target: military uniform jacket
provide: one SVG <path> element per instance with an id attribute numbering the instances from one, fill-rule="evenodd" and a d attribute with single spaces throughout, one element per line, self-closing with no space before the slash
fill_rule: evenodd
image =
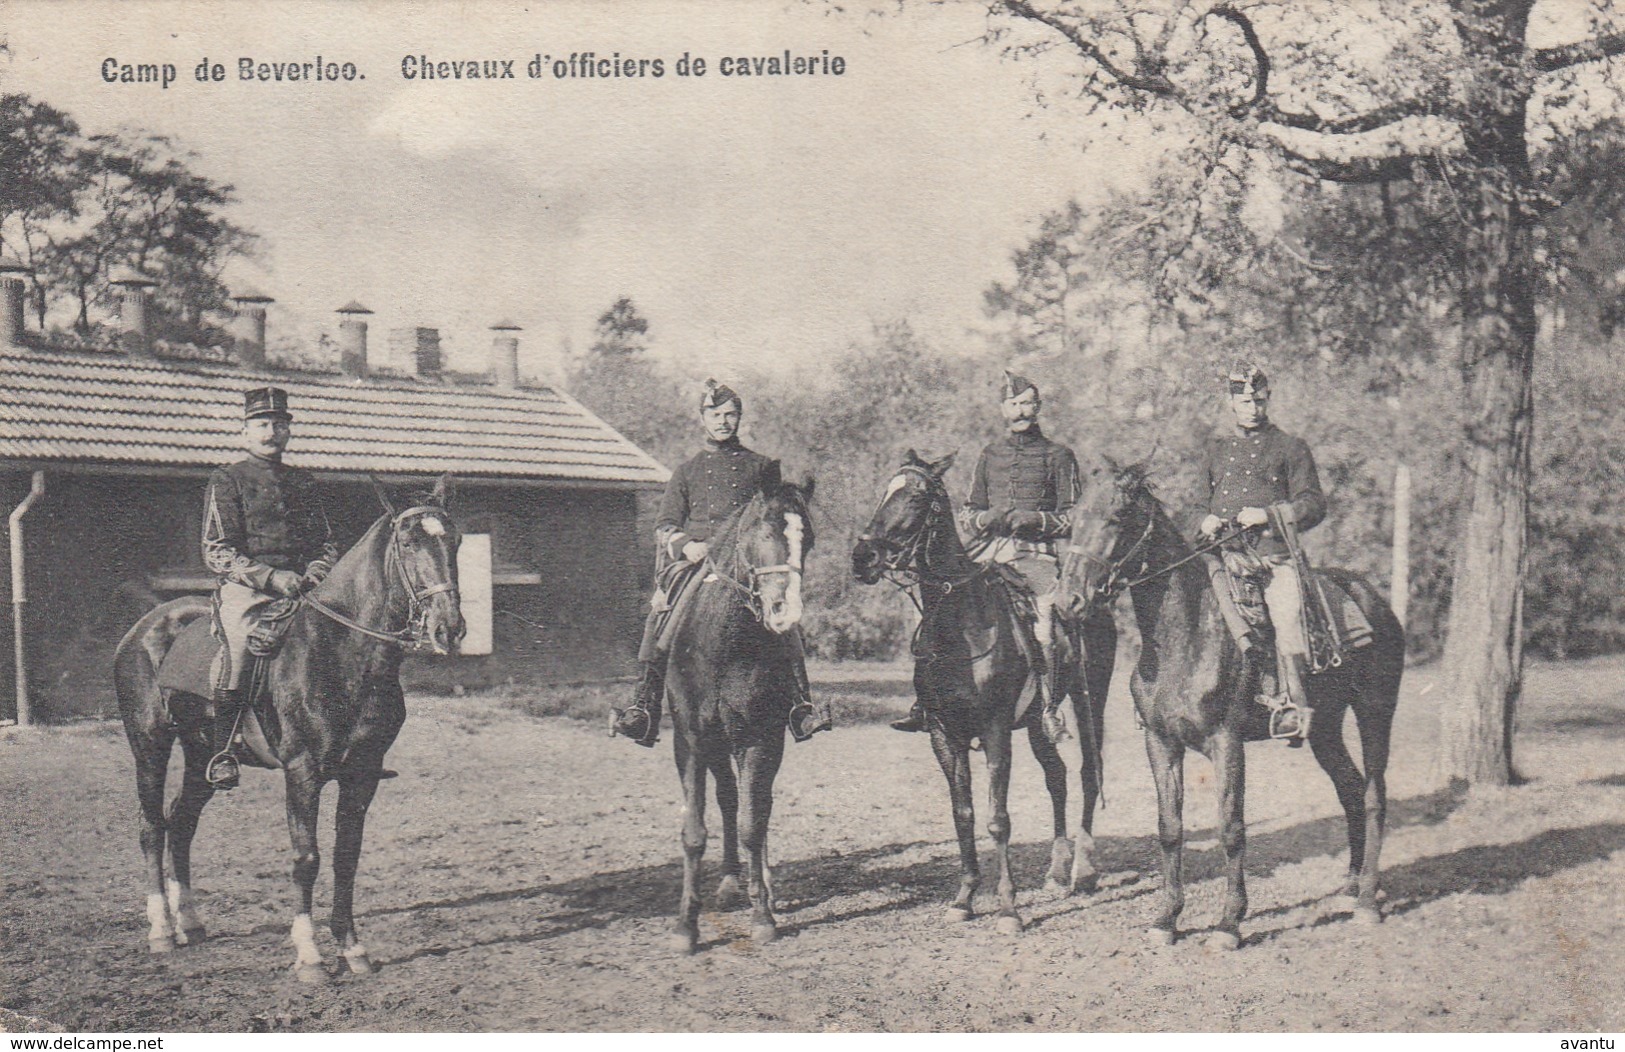
<path id="1" fill-rule="evenodd" d="M 777 462 L 742 445 L 736 437 L 721 444 L 708 440 L 705 449 L 679 467 L 668 482 L 656 524 L 656 541 L 664 561 L 681 559 L 683 546 L 690 541 L 709 541 L 737 510 L 747 504 L 759 492 L 779 482 Z"/>
<path id="2" fill-rule="evenodd" d="M 1036 423 L 1025 432 L 1009 434 L 984 448 L 974 470 L 972 487 L 959 516 L 960 527 L 974 539 L 990 535 L 1011 535 L 1018 551 L 1055 555 L 1055 542 L 1070 535 L 1071 525 L 1069 516 L 1080 490 L 1078 467 L 1073 450 L 1046 437 Z M 1002 516 L 1007 509 L 1040 512 L 1040 524 L 1012 532 Z"/>
<path id="3" fill-rule="evenodd" d="M 1326 506 L 1314 460 L 1306 443 L 1267 422 L 1255 429 L 1230 428 L 1213 436 L 1204 447 L 1200 504 L 1193 512 L 1193 526 L 1209 513 L 1229 521 L 1245 507 L 1275 508 L 1301 532 L 1311 528 L 1324 520 Z M 1287 555 L 1285 544 L 1268 525 L 1247 531 L 1255 549 L 1265 555 Z"/>
<path id="4" fill-rule="evenodd" d="M 325 577 L 338 555 L 317 490 L 315 478 L 309 472 L 251 455 L 238 463 L 216 469 L 210 477 L 204 508 L 203 554 L 206 565 L 222 582 L 230 581 L 266 592 L 273 570 L 288 570 L 315 578 Z"/>

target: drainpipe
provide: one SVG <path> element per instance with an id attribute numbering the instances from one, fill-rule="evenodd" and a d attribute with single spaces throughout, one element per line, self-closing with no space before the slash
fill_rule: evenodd
<path id="1" fill-rule="evenodd" d="M 11 552 L 12 596 L 15 652 L 15 686 L 18 726 L 31 726 L 32 716 L 28 684 L 25 645 L 26 580 L 22 528 L 22 521 L 34 504 L 45 493 L 45 472 L 37 470 L 33 472 L 30 492 L 9 515 L 9 532 Z"/>

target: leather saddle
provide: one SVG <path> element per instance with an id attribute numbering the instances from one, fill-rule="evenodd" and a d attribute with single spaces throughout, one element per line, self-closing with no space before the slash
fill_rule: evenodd
<path id="1" fill-rule="evenodd" d="M 224 645 L 214 637 L 210 618 L 200 617 L 180 631 L 159 665 L 158 684 L 172 723 L 213 716 L 213 677 L 216 657 Z M 280 725 L 270 704 L 269 692 L 264 686 L 265 675 L 257 668 L 250 668 L 245 678 L 247 682 L 261 684 L 245 702 L 239 731 L 248 748 L 239 752 L 239 759 L 255 766 L 278 769 L 282 766 L 266 733 L 267 726 L 280 738 Z M 267 659 L 255 659 L 254 664 L 261 667 Z"/>

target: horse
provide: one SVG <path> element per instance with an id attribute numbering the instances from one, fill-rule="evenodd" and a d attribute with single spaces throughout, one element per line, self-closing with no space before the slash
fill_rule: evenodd
<path id="1" fill-rule="evenodd" d="M 969 755 L 972 739 L 980 739 L 986 755 L 992 816 L 987 827 L 997 846 L 999 910 L 995 927 L 1002 933 L 1017 934 L 1024 926 L 1016 905 L 1009 855 L 1010 824 L 1007 803 L 1014 729 L 1027 727 L 1030 748 L 1042 769 L 1052 803 L 1054 827 L 1048 883 L 1066 893 L 1094 891 L 1099 879 L 1093 860 L 1093 817 L 1102 786 L 1101 749 L 1105 701 L 1115 659 L 1116 626 L 1109 616 L 1067 622 L 1057 634 L 1055 692 L 1071 699 L 1073 716 L 1082 739 L 1082 818 L 1075 845 L 1066 828 L 1067 769 L 1056 746 L 1038 725 L 1036 710 L 1020 711 L 1023 689 L 1033 671 L 1008 589 L 991 574 L 992 564 L 978 564 L 968 557 L 954 525 L 943 477 L 954 461 L 953 454 L 928 464 L 910 449 L 852 552 L 853 572 L 860 582 L 873 585 L 885 575 L 904 575 L 918 584 L 921 619 L 915 638 L 914 689 L 927 715 L 932 748 L 948 784 L 960 852 L 961 880 L 946 915 L 951 922 L 970 921 L 980 874 L 976 850 Z"/>
<path id="2" fill-rule="evenodd" d="M 1078 614 L 1108 606 L 1126 587 L 1142 637 L 1142 649 L 1130 682 L 1157 791 L 1163 887 L 1161 910 L 1148 933 L 1156 943 L 1173 944 L 1182 907 L 1183 759 L 1187 748 L 1200 752 L 1211 760 L 1219 780 L 1221 842 L 1226 856 L 1227 896 L 1212 942 L 1226 950 L 1240 946 L 1240 925 L 1246 914 L 1244 789 L 1245 741 L 1268 739 L 1267 710 L 1255 702 L 1261 673 L 1257 662 L 1245 656 L 1228 628 L 1199 550 L 1187 543 L 1152 490 L 1144 463 L 1121 467 L 1107 460 L 1084 477 L 1070 545 L 1061 560 L 1061 601 Z M 1368 645 L 1348 651 L 1341 665 L 1307 678 L 1314 713 L 1308 745 L 1333 784 L 1346 818 L 1350 859 L 1346 895 L 1355 897 L 1354 917 L 1362 923 L 1379 923 L 1378 866 L 1386 812 L 1385 774 L 1404 658 L 1404 632 L 1388 605 L 1364 578 L 1345 570 L 1319 570 L 1349 593 L 1369 620 L 1375 634 Z M 1343 737 L 1344 714 L 1352 709 L 1361 739 L 1364 773 L 1353 761 Z"/>
<path id="3" fill-rule="evenodd" d="M 801 620 L 803 563 L 815 540 L 807 508 L 815 486 L 810 479 L 800 486 L 782 482 L 753 496 L 709 543 L 702 579 L 672 630 L 666 697 L 674 728 L 674 756 L 683 791 L 683 889 L 669 941 L 679 953 L 694 953 L 698 947 L 699 886 L 706 843 L 707 774 L 715 778 L 715 794 L 723 825 L 723 879 L 717 896 L 722 903 L 738 900 L 741 838 L 748 853 L 748 893 L 752 908 L 751 937 L 759 945 L 779 938 L 766 853 L 773 784 L 782 761 L 786 726 L 794 695 L 795 655 L 787 635 Z M 738 818 L 741 805 L 745 816 L 741 831 Z"/>
<path id="4" fill-rule="evenodd" d="M 252 727 L 246 729 L 262 764 L 284 769 L 286 810 L 293 851 L 292 877 L 299 904 L 291 929 L 297 979 L 313 983 L 327 978 L 311 921 L 312 893 L 320 862 L 316 832 L 320 795 L 326 782 L 338 781 L 331 930 L 341 954 L 340 968 L 363 976 L 373 970 L 353 919 L 353 893 L 366 815 L 383 773 L 383 759 L 406 718 L 399 672 L 404 648 L 426 641 L 436 653 L 451 653 L 465 630 L 459 607 L 456 555 L 461 535 L 447 511 L 450 476 L 444 476 L 421 502 L 397 512 L 379 488 L 387 510 L 291 614 L 280 650 L 263 670 L 268 701 L 256 718 L 261 743 Z M 186 596 L 158 606 L 139 619 L 123 637 L 114 656 L 115 693 L 135 762 L 141 817 L 140 842 L 145 861 L 149 949 L 157 954 L 201 942 L 206 935 L 191 890 L 191 846 L 200 814 L 215 792 L 204 773 L 213 750 L 207 700 L 207 662 L 213 654 L 208 601 Z M 173 650 L 179 660 L 191 654 L 189 682 L 201 682 L 195 692 L 163 686 L 164 661 Z M 181 790 L 165 812 L 165 774 L 175 742 L 180 741 L 185 765 Z M 165 846 L 169 855 L 166 901 Z"/>

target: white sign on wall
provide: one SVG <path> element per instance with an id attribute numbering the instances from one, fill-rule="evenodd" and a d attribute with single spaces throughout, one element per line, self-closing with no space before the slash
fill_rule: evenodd
<path id="1" fill-rule="evenodd" d="M 462 655 L 479 656 L 490 655 L 493 651 L 493 607 L 491 534 L 464 534 L 459 548 L 458 565 L 460 606 L 467 630 L 459 650 Z"/>

